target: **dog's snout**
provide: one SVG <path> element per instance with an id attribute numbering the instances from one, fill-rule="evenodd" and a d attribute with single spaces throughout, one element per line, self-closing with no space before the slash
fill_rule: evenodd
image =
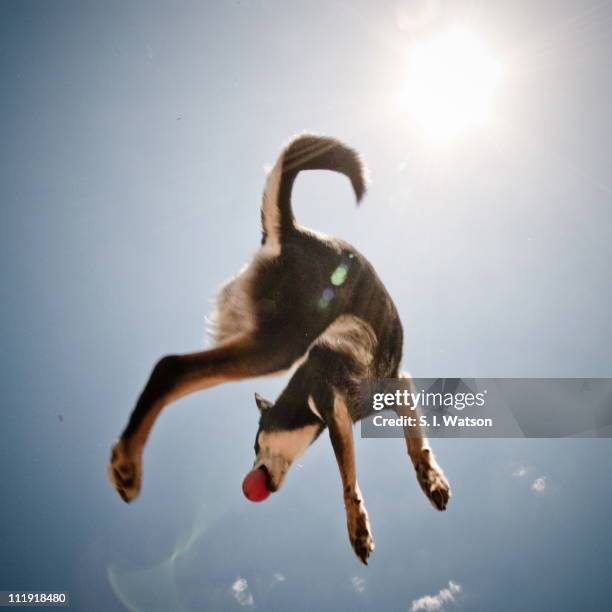
<path id="1" fill-rule="evenodd" d="M 269 491 L 273 493 L 277 491 L 278 487 L 273 481 L 270 472 L 265 464 L 263 464 L 258 468 L 263 471 L 266 477 L 266 486 Z"/>
<path id="2" fill-rule="evenodd" d="M 268 479 L 270 478 L 270 473 L 266 465 L 265 464 L 261 464 L 258 468 L 258 469 L 262 470 Z"/>
<path id="3" fill-rule="evenodd" d="M 278 491 L 279 485 L 275 483 L 271 473 L 267 466 L 265 464 L 261 464 L 255 467 L 260 470 L 264 473 L 265 477 L 265 481 L 266 487 L 272 493 Z"/>
<path id="4" fill-rule="evenodd" d="M 258 470 L 262 472 L 265 476 L 265 483 L 267 488 L 270 492 L 274 492 L 279 488 L 274 485 L 272 475 L 270 470 L 265 463 L 262 463 L 256 460 L 253 464 L 253 470 Z"/>

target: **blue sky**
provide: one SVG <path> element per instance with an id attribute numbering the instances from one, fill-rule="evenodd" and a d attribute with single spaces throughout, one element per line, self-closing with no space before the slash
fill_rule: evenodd
<path id="1" fill-rule="evenodd" d="M 248 504 L 239 490 L 242 477 L 251 464 L 257 416 L 252 391 L 272 397 L 283 387 L 283 379 L 244 382 L 186 398 L 163 414 L 146 451 L 143 496 L 129 508 L 120 501 L 104 477 L 109 452 L 155 359 L 166 353 L 196 350 L 202 344 L 209 297 L 257 248 L 263 170 L 291 135 L 306 129 L 338 137 L 362 152 L 371 173 L 370 193 L 357 211 L 346 180 L 320 172 L 299 178 L 295 191 L 295 213 L 302 224 L 347 238 L 372 261 L 396 301 L 405 327 L 404 365 L 417 377 L 612 377 L 609 262 L 612 251 L 610 203 L 612 5 L 608 2 L 438 2 L 429 22 L 406 30 L 400 16 L 420 8 L 420 2 L 129 2 L 22 2 L 0 3 L 1 133 L 0 169 L 4 419 L 0 445 L 2 483 L 0 589 L 67 589 L 82 610 L 349 609 L 417 610 L 431 604 L 447 610 L 603 610 L 609 607 L 608 569 L 612 560 L 610 440 L 434 440 L 434 447 L 454 489 L 448 512 L 435 514 L 418 489 L 401 440 L 357 440 L 359 476 L 377 545 L 368 569 L 357 563 L 346 538 L 339 478 L 328 439 L 322 436 L 289 476 L 283 490 L 261 505 Z M 432 144 L 394 101 L 406 80 L 406 53 L 412 42 L 457 23 L 468 23 L 507 65 L 492 124 L 442 146 Z"/>

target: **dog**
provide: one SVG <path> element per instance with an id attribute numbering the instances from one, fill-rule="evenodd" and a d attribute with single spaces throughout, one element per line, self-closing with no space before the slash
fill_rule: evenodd
<path id="1" fill-rule="evenodd" d="M 261 414 L 255 441 L 254 470 L 262 470 L 268 492 L 279 490 L 292 463 L 327 428 L 341 476 L 349 539 L 358 558 L 365 564 L 374 547 L 367 510 L 356 477 L 352 425 L 365 415 L 358 400 L 361 380 L 399 378 L 403 343 L 403 330 L 396 307 L 372 265 L 350 243 L 301 227 L 294 218 L 291 202 L 292 187 L 299 172 L 307 170 L 329 170 L 343 174 L 350 180 L 358 204 L 366 192 L 366 171 L 359 154 L 336 139 L 304 133 L 287 144 L 267 176 L 261 209 L 262 229 L 261 247 L 249 264 L 219 291 L 214 319 L 214 347 L 207 351 L 166 356 L 157 362 L 123 432 L 112 450 L 108 474 L 122 500 L 130 502 L 139 494 L 142 480 L 142 455 L 146 440 L 158 415 L 167 404 L 187 394 L 222 383 L 278 373 L 295 368 L 288 384 L 274 403 L 255 393 L 255 400 Z M 436 509 L 445 510 L 451 494 L 449 484 L 421 430 L 416 427 L 405 429 L 406 446 L 421 488 Z"/>

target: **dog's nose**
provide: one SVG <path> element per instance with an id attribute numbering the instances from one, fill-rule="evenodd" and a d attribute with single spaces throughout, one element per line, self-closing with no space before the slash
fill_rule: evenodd
<path id="1" fill-rule="evenodd" d="M 272 478 L 271 474 L 269 470 L 265 464 L 259 465 L 259 469 L 263 471 L 266 477 L 266 485 L 267 489 L 271 492 L 275 492 L 277 488 L 273 486 Z"/>
<path id="2" fill-rule="evenodd" d="M 266 465 L 261 465 L 259 469 L 263 470 L 266 475 L 266 485 L 269 492 L 273 493 L 277 491 L 280 485 L 275 485 L 269 470 Z"/>

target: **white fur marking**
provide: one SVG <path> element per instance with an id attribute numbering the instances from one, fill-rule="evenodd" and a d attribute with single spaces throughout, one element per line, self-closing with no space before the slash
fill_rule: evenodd
<path id="1" fill-rule="evenodd" d="M 259 436 L 259 444 L 263 455 L 279 455 L 288 462 L 292 462 L 303 453 L 313 439 L 318 430 L 318 426 L 314 425 L 308 425 L 301 428 L 292 430 L 280 430 L 268 432 L 262 431 Z"/>
<path id="2" fill-rule="evenodd" d="M 376 335 L 370 324 L 358 317 L 353 315 L 342 315 L 333 322 L 317 340 L 315 344 L 324 344 L 335 350 L 349 354 L 365 368 L 369 367 L 372 361 L 377 342 Z"/>
<path id="3" fill-rule="evenodd" d="M 280 213 L 278 203 L 279 188 L 282 175 L 283 161 L 284 153 L 281 154 L 273 168 L 268 174 L 264 190 L 262 206 L 262 213 L 263 223 L 266 234 L 266 240 L 264 246 L 271 254 L 280 254 Z"/>
<path id="4" fill-rule="evenodd" d="M 310 409 L 322 422 L 325 422 L 318 409 L 317 408 L 316 404 L 312 395 L 309 395 L 308 398 L 307 402 Z"/>
<path id="5" fill-rule="evenodd" d="M 255 462 L 254 468 L 265 465 L 270 475 L 271 480 L 276 490 L 280 487 L 290 466 L 306 449 L 314 439 L 320 429 L 319 425 L 308 425 L 302 428 L 291 430 L 263 431 L 259 434 L 258 439 L 260 450 Z"/>

